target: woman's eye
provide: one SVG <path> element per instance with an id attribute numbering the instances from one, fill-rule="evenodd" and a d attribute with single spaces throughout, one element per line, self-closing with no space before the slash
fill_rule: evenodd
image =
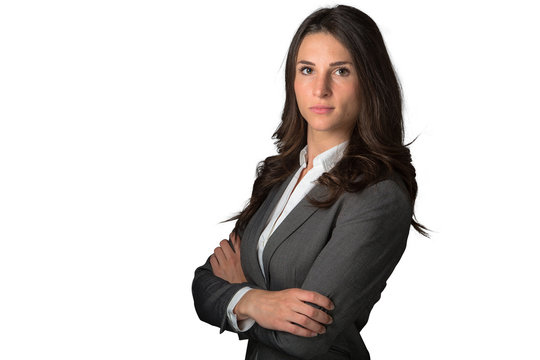
<path id="1" fill-rule="evenodd" d="M 307 67 L 304 67 L 300 68 L 300 70 L 301 73 L 306 75 L 311 74 L 312 70 L 311 68 Z"/>
<path id="2" fill-rule="evenodd" d="M 344 76 L 342 75 L 347 75 L 351 72 L 346 68 L 341 68 L 337 69 L 338 74 Z"/>

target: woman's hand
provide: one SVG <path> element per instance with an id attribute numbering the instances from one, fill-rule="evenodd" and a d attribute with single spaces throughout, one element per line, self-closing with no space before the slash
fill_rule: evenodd
<path id="1" fill-rule="evenodd" d="M 243 296 L 234 309 L 236 315 L 238 320 L 243 320 L 249 317 L 253 319 L 261 326 L 268 329 L 283 331 L 299 336 L 310 337 L 325 333 L 326 329 L 324 325 L 332 323 L 332 318 L 323 311 L 311 306 L 304 302 L 309 302 L 329 310 L 334 310 L 334 305 L 330 299 L 316 292 L 299 289 L 288 289 L 280 291 L 269 291 L 256 289 L 252 289 Z"/>
<path id="2" fill-rule="evenodd" d="M 215 249 L 213 254 L 210 258 L 210 262 L 214 275 L 215 275 L 231 283 L 240 283 L 247 282 L 241 266 L 240 255 L 240 238 L 232 231 L 229 237 L 233 245 L 234 251 L 230 246 L 229 242 L 225 239 L 220 242 L 220 246 Z"/>
<path id="3" fill-rule="evenodd" d="M 280 291 L 271 291 L 252 289 L 243 296 L 234 309 L 239 321 L 251 318 L 264 328 L 288 332 L 295 335 L 309 337 L 325 333 L 325 325 L 330 324 L 333 320 L 328 314 L 306 303 L 308 302 L 329 310 L 333 310 L 334 306 L 330 299 L 316 292 L 299 289 L 288 289 Z M 234 251 L 227 240 L 223 239 L 210 258 L 211 269 L 215 275 L 231 283 L 238 283 L 247 282 L 241 266 L 240 255 L 240 238 L 231 232 L 230 237 Z"/>

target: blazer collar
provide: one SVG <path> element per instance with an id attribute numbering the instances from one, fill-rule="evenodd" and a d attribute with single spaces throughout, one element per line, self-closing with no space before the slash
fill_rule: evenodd
<path id="1" fill-rule="evenodd" d="M 308 198 L 312 197 L 316 199 L 320 199 L 327 193 L 324 186 L 317 183 L 310 191 L 293 209 L 274 231 L 268 240 L 263 253 L 263 261 L 264 271 L 266 275 L 266 285 L 268 286 L 270 276 L 269 265 L 272 256 L 282 243 L 314 213 L 319 209 L 319 208 L 309 203 Z M 260 237 L 262 230 L 258 234 Z M 267 218 L 265 218 L 266 223 Z"/>
<path id="2" fill-rule="evenodd" d="M 246 266 L 250 268 L 251 281 L 262 288 L 266 288 L 266 284 L 264 276 L 259 265 L 257 247 L 259 239 L 272 210 L 277 204 L 277 203 L 286 189 L 294 174 L 293 172 L 289 177 L 280 184 L 274 186 L 270 191 L 267 197 L 259 208 L 255 213 L 250 221 L 257 225 L 252 231 L 246 231 L 244 238 L 242 240 L 242 252 L 246 260 Z"/>
<path id="3" fill-rule="evenodd" d="M 253 221 L 257 224 L 255 229 L 249 233 L 243 245 L 245 246 L 242 250 L 246 257 L 246 265 L 250 267 L 251 280 L 258 286 L 264 288 L 268 288 L 269 280 L 269 262 L 275 252 L 280 245 L 300 226 L 315 212 L 319 209 L 309 203 L 308 197 L 319 199 L 323 198 L 327 193 L 323 185 L 316 184 L 310 191 L 294 208 L 274 231 L 268 240 L 263 253 L 263 265 L 266 276 L 266 279 L 261 271 L 258 260 L 257 251 L 257 244 L 272 211 L 275 207 L 294 175 L 293 172 L 289 177 L 280 184 L 275 186 L 270 192 L 258 211 L 254 215 Z"/>

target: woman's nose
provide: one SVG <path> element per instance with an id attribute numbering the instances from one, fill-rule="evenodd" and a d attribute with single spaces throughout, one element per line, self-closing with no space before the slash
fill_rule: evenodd
<path id="1" fill-rule="evenodd" d="M 331 93 L 330 84 L 330 80 L 328 76 L 319 76 L 314 80 L 313 94 L 318 97 L 322 97 L 329 96 Z"/>

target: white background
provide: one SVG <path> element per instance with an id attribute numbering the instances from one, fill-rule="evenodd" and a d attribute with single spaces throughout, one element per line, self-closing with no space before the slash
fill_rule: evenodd
<path id="1" fill-rule="evenodd" d="M 194 271 L 232 229 L 233 223 L 217 224 L 240 210 L 249 198 L 257 163 L 275 152 L 271 135 L 278 126 L 284 98 L 284 62 L 289 43 L 302 20 L 319 7 L 335 4 L 316 1 L 247 2 L 219 1 L 186 3 L 178 1 L 4 1 L 0 3 L 0 359 L 243 359 L 246 344 L 231 333 L 219 335 L 219 330 L 198 320 L 193 306 L 191 283 Z M 537 359 L 540 320 L 538 206 L 540 200 L 537 144 L 540 52 L 538 45 L 539 25 L 532 1 L 372 1 L 346 2 L 367 12 L 379 25 L 404 88 L 407 142 L 420 135 L 411 147 L 419 185 L 416 211 L 419 220 L 435 231 L 429 240 L 411 231 L 408 248 L 362 333 L 373 359 Z"/>

